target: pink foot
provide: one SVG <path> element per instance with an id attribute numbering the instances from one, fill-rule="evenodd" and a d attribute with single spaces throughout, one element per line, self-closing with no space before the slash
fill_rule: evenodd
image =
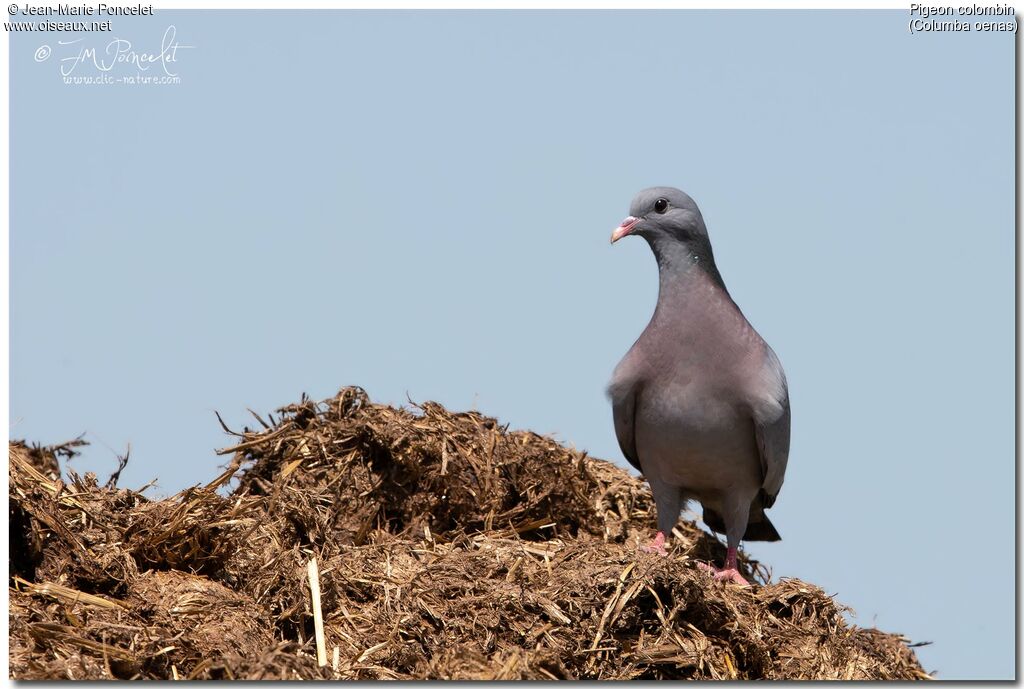
<path id="1" fill-rule="evenodd" d="M 662 556 L 669 556 L 665 544 L 665 535 L 663 532 L 659 531 L 649 545 L 643 546 L 640 549 L 645 552 L 658 554 Z"/>
<path id="2" fill-rule="evenodd" d="M 750 585 L 738 571 L 737 566 L 737 552 L 735 548 L 727 548 L 727 555 L 724 568 L 718 568 L 706 563 L 697 563 L 698 567 L 712 573 L 714 580 L 734 583 L 743 586 L 748 586 Z"/>
<path id="3" fill-rule="evenodd" d="M 734 583 L 743 586 L 750 586 L 749 582 L 734 568 L 723 568 L 721 569 L 705 563 L 697 563 L 698 567 L 713 574 L 713 580 Z"/>

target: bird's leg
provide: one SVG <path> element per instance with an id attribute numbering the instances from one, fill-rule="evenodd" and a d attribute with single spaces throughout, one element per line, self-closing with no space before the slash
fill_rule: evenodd
<path id="1" fill-rule="evenodd" d="M 713 573 L 713 578 L 717 581 L 729 582 L 745 586 L 750 585 L 738 571 L 738 546 L 742 537 L 745 532 L 749 515 L 749 503 L 740 502 L 734 509 L 727 510 L 724 517 L 726 523 L 727 551 L 724 567 L 720 569 L 711 565 L 703 565 L 702 568 Z"/>
<path id="2" fill-rule="evenodd" d="M 738 571 L 737 552 L 737 547 L 728 547 L 724 569 L 715 570 L 714 579 L 720 581 L 726 581 L 738 584 L 744 586 L 750 585 Z"/>
<path id="3" fill-rule="evenodd" d="M 728 547 L 724 568 L 719 568 L 707 563 L 697 563 L 698 567 L 712 573 L 714 580 L 735 583 L 744 586 L 749 586 L 749 582 L 739 573 L 738 566 L 737 547 Z"/>
<path id="4" fill-rule="evenodd" d="M 664 482 L 654 477 L 648 477 L 656 507 L 658 532 L 650 544 L 641 548 L 646 552 L 653 552 L 664 556 L 668 555 L 666 547 L 667 534 L 671 533 L 678 520 L 683 500 L 683 494 L 680 488 Z"/>
<path id="5" fill-rule="evenodd" d="M 658 531 L 656 535 L 650 544 L 640 547 L 644 552 L 655 553 L 665 556 L 669 555 L 665 546 L 666 537 L 663 531 Z"/>

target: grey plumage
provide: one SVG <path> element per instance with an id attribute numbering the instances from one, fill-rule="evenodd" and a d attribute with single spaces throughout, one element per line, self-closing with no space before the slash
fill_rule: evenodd
<path id="1" fill-rule="evenodd" d="M 640 191 L 631 206 L 630 215 L 611 237 L 613 242 L 629 234 L 641 235 L 651 245 L 659 268 L 659 296 L 651 321 L 615 370 L 609 388 L 616 434 L 624 456 L 650 483 L 658 514 L 658 531 L 669 534 L 686 499 L 695 499 L 701 502 L 707 526 L 726 535 L 731 554 L 742 540 L 779 540 L 779 536 L 763 511 L 774 503 L 783 483 L 789 453 L 790 411 L 786 379 L 779 359 L 748 322 L 730 296 L 716 266 L 703 219 L 694 201 L 681 191 L 663 186 Z"/>

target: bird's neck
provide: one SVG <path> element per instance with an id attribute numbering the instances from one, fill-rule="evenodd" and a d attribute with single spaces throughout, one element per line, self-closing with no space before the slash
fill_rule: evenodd
<path id="1" fill-rule="evenodd" d="M 711 283 L 728 296 L 728 292 L 715 263 L 711 249 L 710 242 L 688 243 L 672 240 L 651 241 L 651 246 L 657 261 L 659 270 L 659 300 L 674 293 L 687 293 L 695 282 L 704 282 L 710 279 Z"/>

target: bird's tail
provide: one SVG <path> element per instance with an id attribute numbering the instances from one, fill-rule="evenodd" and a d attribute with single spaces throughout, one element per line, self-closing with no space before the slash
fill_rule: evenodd
<path id="1" fill-rule="evenodd" d="M 759 516 L 752 513 L 742 540 L 747 541 L 780 541 L 781 537 L 763 510 Z M 717 533 L 726 534 L 726 529 L 723 517 L 713 510 L 707 508 L 703 509 L 703 520 L 708 527 Z"/>

